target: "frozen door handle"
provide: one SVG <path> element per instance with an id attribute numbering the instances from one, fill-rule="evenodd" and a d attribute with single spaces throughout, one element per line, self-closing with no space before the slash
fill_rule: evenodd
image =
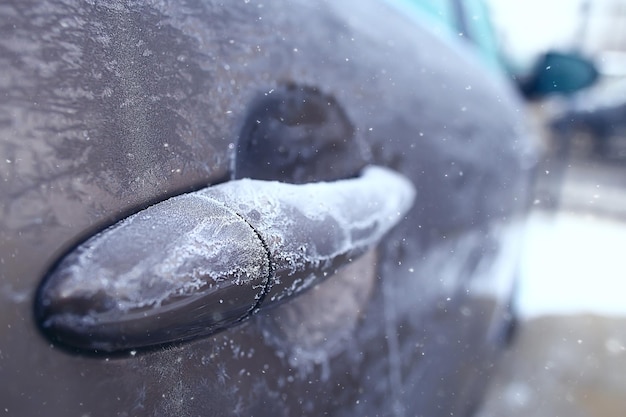
<path id="1" fill-rule="evenodd" d="M 402 176 L 386 168 L 368 167 L 358 178 L 300 185 L 245 179 L 232 181 L 166 200 L 131 216 L 89 239 L 61 259 L 47 276 L 39 289 L 36 304 L 36 315 L 42 330 L 55 341 L 74 348 L 109 352 L 147 347 L 209 335 L 245 319 L 258 310 L 284 301 L 331 275 L 339 268 L 378 243 L 383 235 L 403 218 L 412 205 L 415 194 L 412 184 Z"/>

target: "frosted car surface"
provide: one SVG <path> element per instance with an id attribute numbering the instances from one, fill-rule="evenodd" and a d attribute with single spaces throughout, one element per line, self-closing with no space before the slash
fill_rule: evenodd
<path id="1" fill-rule="evenodd" d="M 528 199 L 527 186 L 533 161 L 517 98 L 505 80 L 476 60 L 470 51 L 378 1 L 243 1 L 223 3 L 206 0 L 134 2 L 130 1 L 14 0 L 0 6 L 0 352 L 0 407 L 7 416 L 325 415 L 464 415 L 477 403 L 508 326 L 508 303 L 515 275 L 518 238 Z M 123 346 L 122 352 L 107 353 L 88 343 L 79 350 L 41 320 L 42 297 L 49 278 L 64 259 L 95 236 L 148 208 L 203 189 L 229 188 L 232 181 L 262 181 L 304 185 L 373 179 L 361 174 L 366 166 L 378 166 L 405 178 L 417 192 L 415 201 L 388 232 L 377 234 L 358 256 L 345 258 L 315 285 L 272 308 L 264 308 L 191 341 L 177 334 L 164 345 L 134 349 L 135 341 Z M 215 256 L 213 267 L 244 279 L 245 271 L 272 269 L 253 237 L 255 229 L 233 222 L 242 237 L 226 248 L 229 257 Z M 75 297 L 73 307 L 80 318 L 95 315 L 110 297 Z M 140 247 L 146 257 L 129 256 L 137 261 L 152 259 L 173 236 L 148 236 Z M 246 316 L 250 305 L 223 297 L 230 310 L 219 310 L 219 298 L 210 312 Z M 139 284 L 138 301 L 155 300 L 169 288 Z M 299 238 L 307 229 L 292 212 L 283 218 Z M 358 211 L 366 206 L 351 187 L 344 203 Z M 158 260 L 181 260 L 174 246 Z M 332 244 L 342 236 L 312 228 Z M 100 284 L 80 276 L 86 294 Z M 183 313 L 172 320 L 188 330 L 189 316 Z M 120 294 L 133 292 L 127 279 Z M 381 187 L 394 196 L 392 181 Z M 380 184 L 365 188 L 379 195 Z M 195 291 L 193 279 L 182 291 Z M 366 227 L 361 237 L 376 231 Z M 220 211 L 228 219 L 233 210 Z M 238 248 L 243 240 L 255 243 Z"/>

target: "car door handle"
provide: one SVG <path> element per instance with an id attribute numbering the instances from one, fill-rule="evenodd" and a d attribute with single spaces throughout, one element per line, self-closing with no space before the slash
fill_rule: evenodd
<path id="1" fill-rule="evenodd" d="M 258 310 L 280 303 L 315 285 L 375 245 L 381 237 L 402 219 L 413 204 L 415 189 L 406 178 L 386 168 L 368 166 L 357 178 L 299 185 L 247 179 L 235 180 L 165 200 L 121 221 L 84 242 L 58 261 L 39 288 L 35 309 L 40 328 L 53 340 L 66 346 L 93 351 L 111 352 L 142 348 L 206 336 L 246 319 Z"/>

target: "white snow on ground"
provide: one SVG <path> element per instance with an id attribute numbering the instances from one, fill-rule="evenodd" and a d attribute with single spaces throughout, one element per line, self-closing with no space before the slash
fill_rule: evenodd
<path id="1" fill-rule="evenodd" d="M 592 313 L 616 316 L 626 316 L 626 223 L 604 217 L 598 217 L 590 214 L 561 212 L 554 214 L 538 212 L 531 215 L 528 227 L 516 304 L 517 311 L 522 319 L 532 318 L 543 315 L 558 314 Z"/>

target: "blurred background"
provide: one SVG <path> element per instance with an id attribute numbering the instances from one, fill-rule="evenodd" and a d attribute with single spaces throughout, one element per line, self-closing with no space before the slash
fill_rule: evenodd
<path id="1" fill-rule="evenodd" d="M 521 2 L 490 0 L 487 5 L 506 70 L 514 77 L 530 72 L 539 58 L 550 51 L 574 53 L 591 61 L 598 72 L 596 80 L 588 86 L 577 91 L 527 96 L 528 118 L 538 132 L 541 161 L 525 250 L 516 308 L 520 321 L 510 349 L 503 358 L 479 416 L 626 416 L 626 410 L 626 162 L 626 0 L 528 0 Z"/>
<path id="2" fill-rule="evenodd" d="M 524 97 L 523 108 L 537 144 L 539 163 L 515 306 L 518 321 L 511 345 L 498 365 L 486 401 L 478 412 L 479 417 L 626 416 L 626 215 L 626 0 L 528 0 L 517 2 L 506 0 L 408 0 L 442 34 L 468 44 L 497 76 L 508 76 Z"/>

